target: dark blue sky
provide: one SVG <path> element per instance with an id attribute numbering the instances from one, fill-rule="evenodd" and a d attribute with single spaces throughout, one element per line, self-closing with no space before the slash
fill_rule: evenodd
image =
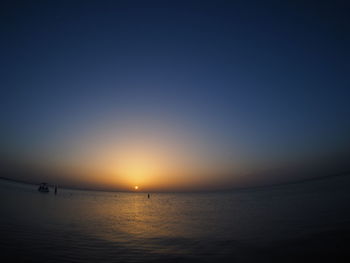
<path id="1" fill-rule="evenodd" d="M 328 174 L 349 171 L 345 161 L 349 158 L 350 135 L 349 43 L 349 24 L 345 2 L 325 1 L 94 1 L 10 1 L 3 5 L 1 13 L 1 79 L 2 139 L 6 154 L 25 157 L 48 148 L 51 152 L 60 145 L 89 130 L 109 124 L 121 125 L 126 120 L 163 123 L 199 136 L 209 145 L 216 145 L 223 156 L 240 167 L 239 171 L 254 178 L 261 174 L 288 174 L 288 178 L 296 177 L 314 175 L 320 171 Z"/>

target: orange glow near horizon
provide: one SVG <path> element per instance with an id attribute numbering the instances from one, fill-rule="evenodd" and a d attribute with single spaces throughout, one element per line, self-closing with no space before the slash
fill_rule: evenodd
<path id="1" fill-rule="evenodd" d="M 81 134 L 81 136 L 70 141 L 68 155 L 63 156 L 56 165 L 72 173 L 71 179 L 95 186 L 104 187 L 112 189 L 130 190 L 130 185 L 135 192 L 141 184 L 143 190 L 148 191 L 179 189 L 192 187 L 197 188 L 213 179 L 210 175 L 218 176 L 224 166 L 218 160 L 213 146 L 200 139 L 199 135 L 193 136 L 189 133 L 181 132 L 171 127 L 166 128 L 153 125 L 142 127 L 131 127 L 127 125 L 120 125 L 118 129 L 104 130 L 96 130 L 91 134 Z"/>

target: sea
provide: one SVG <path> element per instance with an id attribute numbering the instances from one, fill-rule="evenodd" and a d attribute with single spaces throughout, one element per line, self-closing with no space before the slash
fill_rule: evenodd
<path id="1" fill-rule="evenodd" d="M 147 193 L 135 192 L 110 192 L 64 189 L 59 187 L 57 196 L 52 188 L 48 194 L 38 192 L 37 185 L 26 184 L 0 179 L 0 262 L 242 262 L 319 262 L 324 259 L 330 262 L 349 262 L 350 238 L 350 176 L 344 175 L 283 185 L 219 192 L 183 193 L 152 193 L 148 199 Z"/>

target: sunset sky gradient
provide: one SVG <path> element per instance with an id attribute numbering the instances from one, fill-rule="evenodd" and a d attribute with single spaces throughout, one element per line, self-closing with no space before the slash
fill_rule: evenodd
<path id="1" fill-rule="evenodd" d="M 346 13 L 342 5 L 335 2 L 331 4 L 308 5 L 305 1 L 187 1 L 84 1 L 83 5 L 78 1 L 10 1 L 2 7 L 1 24 L 1 113 L 2 176 L 34 182 L 46 181 L 55 184 L 113 190 L 133 190 L 136 185 L 143 191 L 170 191 L 217 190 L 284 182 L 320 176 L 350 172 L 350 149 L 349 28 L 345 27 Z"/>

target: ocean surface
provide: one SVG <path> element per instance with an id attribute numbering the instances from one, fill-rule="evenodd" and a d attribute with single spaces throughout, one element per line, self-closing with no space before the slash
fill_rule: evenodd
<path id="1" fill-rule="evenodd" d="M 346 262 L 349 258 L 350 234 L 350 176 L 336 176 L 338 177 L 317 180 L 300 183 L 227 192 L 203 193 L 153 193 L 149 200 L 146 193 L 128 193 L 89 191 L 59 189 L 56 197 L 52 188 L 49 194 L 38 193 L 37 186 L 0 180 L 0 246 L 2 262 L 17 260 L 21 262 L 317 262 L 322 259 L 327 259 L 331 262 Z"/>

